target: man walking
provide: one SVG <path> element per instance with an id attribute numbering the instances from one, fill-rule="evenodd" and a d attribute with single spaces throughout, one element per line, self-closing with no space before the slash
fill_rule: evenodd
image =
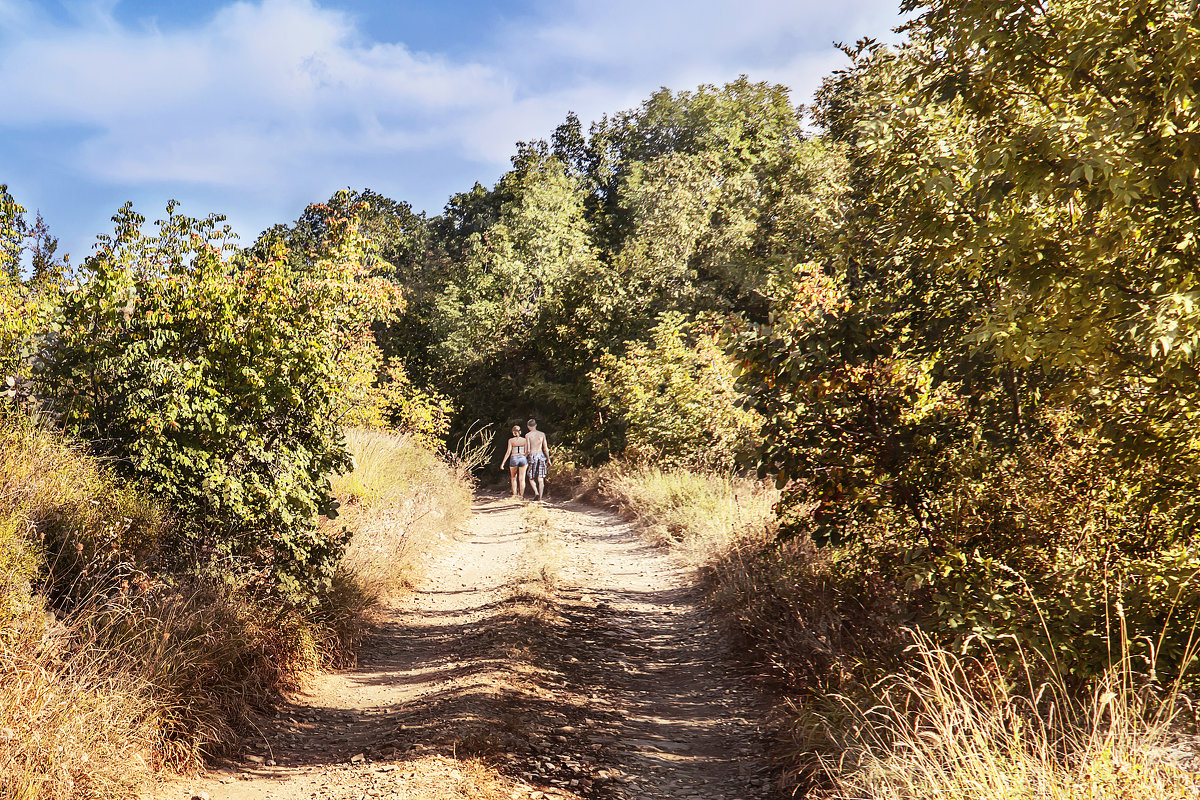
<path id="1" fill-rule="evenodd" d="M 549 453 L 546 435 L 537 429 L 537 423 L 535 419 L 528 419 L 527 424 L 528 432 L 524 435 L 528 445 L 529 463 L 527 476 L 530 484 L 535 490 L 537 501 L 543 500 L 545 478 L 549 461 Z"/>

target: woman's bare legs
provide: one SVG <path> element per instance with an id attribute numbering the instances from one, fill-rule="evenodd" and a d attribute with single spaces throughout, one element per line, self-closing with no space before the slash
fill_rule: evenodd
<path id="1" fill-rule="evenodd" d="M 521 498 L 524 499 L 526 487 L 526 474 L 528 467 L 526 466 L 522 466 L 518 468 L 519 473 L 520 493 Z"/>
<path id="2" fill-rule="evenodd" d="M 521 472 L 522 496 L 523 494 L 524 472 L 525 468 L 510 467 L 510 473 L 511 491 L 513 498 L 517 497 L 518 485 L 518 472 Z"/>

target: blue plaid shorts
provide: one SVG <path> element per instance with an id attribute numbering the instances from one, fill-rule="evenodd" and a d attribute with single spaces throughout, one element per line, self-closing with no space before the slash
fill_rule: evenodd
<path id="1" fill-rule="evenodd" d="M 527 477 L 534 478 L 545 478 L 547 471 L 547 459 L 543 453 L 534 453 L 531 455 L 529 468 L 527 472 Z"/>

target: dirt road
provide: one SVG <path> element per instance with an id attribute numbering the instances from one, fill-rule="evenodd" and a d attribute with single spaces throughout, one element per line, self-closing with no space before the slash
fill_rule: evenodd
<path id="1" fill-rule="evenodd" d="M 725 647 L 696 601 L 691 570 L 667 551 L 650 544 L 610 513 L 575 504 L 524 505 L 504 498 L 479 498 L 468 530 L 431 556 L 421 586 L 397 604 L 384 610 L 354 669 L 322 676 L 247 741 L 240 757 L 199 780 L 160 786 L 160 800 L 208 796 L 211 800 L 390 798 L 565 798 L 757 800 L 771 796 L 755 720 L 763 712 L 729 663 Z"/>

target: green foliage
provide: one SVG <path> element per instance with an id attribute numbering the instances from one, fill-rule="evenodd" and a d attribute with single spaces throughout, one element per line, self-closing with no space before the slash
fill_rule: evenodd
<path id="1" fill-rule="evenodd" d="M 379 335 L 388 355 L 397 358 L 416 386 L 455 398 L 457 434 L 477 420 L 506 421 L 510 414 L 547 419 L 558 444 L 571 446 L 593 461 L 623 452 L 626 418 L 602 411 L 592 374 L 604 353 L 620 362 L 628 348 L 649 341 L 663 313 L 675 313 L 688 322 L 705 313 L 765 315 L 763 292 L 789 274 L 790 266 L 825 239 L 846 189 L 843 148 L 808 138 L 786 87 L 740 79 L 725 86 L 703 86 L 693 92 L 659 91 L 639 107 L 602 120 L 586 132 L 573 114 L 545 141 L 520 143 L 510 171 L 490 189 L 479 185 L 450 199 L 442 215 L 428 222 L 428 247 L 421 265 L 404 272 L 409 303 L 402 317 Z"/>
<path id="2" fill-rule="evenodd" d="M 633 343 L 620 358 L 605 353 L 591 376 L 593 390 L 602 409 L 617 420 L 625 430 L 627 456 L 634 461 L 657 465 L 728 470 L 753 449 L 759 423 L 755 415 L 739 408 L 741 394 L 735 389 L 732 360 L 726 352 L 717 321 L 712 317 L 704 317 L 692 324 L 679 312 L 667 312 L 651 330 L 649 343 Z"/>
<path id="3" fill-rule="evenodd" d="M 0 281 L 0 285 L 8 285 L 20 283 L 21 259 L 26 231 L 25 208 L 16 202 L 9 192 L 6 184 L 0 184 Z"/>
<path id="4" fill-rule="evenodd" d="M 851 195 L 822 259 L 775 289 L 770 317 L 739 339 L 743 388 L 765 420 L 758 465 L 786 490 L 781 506 L 785 535 L 808 534 L 819 544 L 836 544 L 838 605 L 883 609 L 883 618 L 919 620 L 943 642 L 986 644 L 1018 668 L 1011 638 L 1030 644 L 1079 679 L 1106 669 L 1125 636 L 1140 672 L 1180 672 L 1191 660 L 1188 643 L 1200 605 L 1197 553 L 1188 544 L 1195 521 L 1194 369 L 1187 295 L 1194 281 L 1195 155 L 1175 134 L 1197 124 L 1187 79 L 1198 52 L 1194 15 L 1183 3 L 1004 3 L 987 0 L 944 0 L 927 5 L 898 49 L 860 45 L 853 68 L 830 78 L 822 92 L 817 118 L 849 158 Z"/>
<path id="5" fill-rule="evenodd" d="M 1102 420 L 1102 434 L 1140 492 L 1175 521 L 1159 532 L 1188 530 L 1198 518 L 1193 488 L 1200 465 L 1196 460 L 1195 275 L 1200 204 L 1195 186 L 1200 147 L 1187 133 L 1200 125 L 1191 77 L 1200 61 L 1200 37 L 1191 3 L 1073 2 L 1005 8 L 1001 2 L 937 2 L 920 19 L 910 44 L 895 53 L 874 52 L 861 59 L 861 90 L 881 100 L 862 110 L 856 122 L 861 150 L 876 178 L 869 198 L 880 207 L 880 238 L 912 263 L 948 282 L 975 287 L 963 330 L 972 348 L 1010 369 L 1052 375 L 1064 402 L 1080 403 Z"/>
<path id="6" fill-rule="evenodd" d="M 455 408 L 450 398 L 433 391 L 417 388 L 401 366 L 393 360 L 382 370 L 383 374 L 375 377 L 365 399 L 355 403 L 345 421 L 346 425 L 374 429 L 388 428 L 407 435 L 424 447 L 436 452 L 444 449 Z"/>
<path id="7" fill-rule="evenodd" d="M 79 281 L 59 291 L 56 330 L 45 338 L 34 377 L 40 402 L 71 432 L 90 441 L 96 450 L 116 456 L 120 465 L 170 506 L 180 521 L 173 547 L 176 557 L 209 559 L 217 555 L 234 558 L 239 570 L 257 571 L 264 583 L 296 599 L 308 597 L 329 579 L 343 542 L 318 531 L 315 515 L 335 513 L 327 476 L 349 466 L 339 427 L 351 406 L 349 387 L 364 367 L 363 353 L 371 348 L 370 321 L 387 313 L 394 299 L 389 287 L 363 276 L 353 218 L 331 216 L 323 257 L 291 264 L 282 249 L 267 258 L 229 254 L 232 246 L 219 218 L 199 220 L 169 212 L 153 236 L 142 233 L 143 218 L 127 206 L 115 217 L 116 235 L 101 238 L 97 252 L 83 263 Z"/>

